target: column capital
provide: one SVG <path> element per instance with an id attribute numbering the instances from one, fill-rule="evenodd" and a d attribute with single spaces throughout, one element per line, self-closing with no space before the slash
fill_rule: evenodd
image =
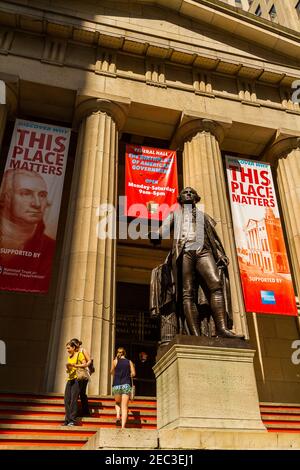
<path id="1" fill-rule="evenodd" d="M 179 126 L 175 132 L 171 144 L 171 148 L 178 149 L 183 147 L 184 142 L 191 139 L 200 132 L 207 132 L 215 136 L 220 144 L 224 138 L 227 129 L 231 127 L 233 121 L 219 116 L 189 111 L 184 111 L 182 114 Z"/>
<path id="2" fill-rule="evenodd" d="M 93 96 L 83 95 L 79 94 L 77 98 L 77 102 L 75 110 L 73 123 L 75 128 L 79 125 L 82 120 L 93 113 L 102 112 L 107 114 L 112 117 L 115 122 L 117 126 L 118 130 L 122 130 L 127 118 L 128 113 L 131 100 L 126 98 L 114 96 L 115 95 L 102 94 L 98 96 Z"/>
<path id="3" fill-rule="evenodd" d="M 275 136 L 274 140 L 268 148 L 264 156 L 265 160 L 271 163 L 277 163 L 278 159 L 288 154 L 293 150 L 300 148 L 300 132 L 295 131 L 291 131 L 287 129 L 278 129 Z"/>

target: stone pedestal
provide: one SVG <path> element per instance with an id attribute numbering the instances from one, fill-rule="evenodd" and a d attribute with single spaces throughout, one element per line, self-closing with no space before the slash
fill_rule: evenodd
<path id="1" fill-rule="evenodd" d="M 265 430 L 260 414 L 258 397 L 254 372 L 253 360 L 255 352 L 247 341 L 235 339 L 210 338 L 177 335 L 158 359 L 154 369 L 157 382 L 157 411 L 158 429 L 175 429 L 180 428 L 238 430 Z"/>

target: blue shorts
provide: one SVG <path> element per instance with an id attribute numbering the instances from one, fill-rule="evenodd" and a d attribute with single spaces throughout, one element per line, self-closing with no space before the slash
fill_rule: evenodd
<path id="1" fill-rule="evenodd" d="M 125 394 L 130 395 L 131 391 L 131 385 L 127 384 L 123 385 L 119 385 L 115 386 L 112 387 L 112 395 L 120 395 Z"/>

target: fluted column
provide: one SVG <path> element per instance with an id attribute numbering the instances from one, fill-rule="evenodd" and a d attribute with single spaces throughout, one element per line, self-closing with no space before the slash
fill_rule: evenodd
<path id="1" fill-rule="evenodd" d="M 124 123 L 126 114 L 123 106 L 107 100 L 85 100 L 77 109 L 77 118 L 81 120 L 73 180 L 76 187 L 72 189 L 74 200 L 70 205 L 71 217 L 73 221 L 72 235 L 69 245 L 69 265 L 63 299 L 63 308 L 58 349 L 58 356 L 56 368 L 55 391 L 62 391 L 65 383 L 65 368 L 66 356 L 65 343 L 73 337 L 81 338 L 85 348 L 89 350 L 94 358 L 96 371 L 89 386 L 89 394 L 110 394 L 110 369 L 114 346 L 115 322 L 115 286 L 116 240 L 110 237 L 103 239 L 98 238 L 99 206 L 105 204 L 113 205 L 116 209 L 118 150 L 118 131 Z"/>
<path id="2" fill-rule="evenodd" d="M 17 94 L 12 85 L 11 87 L 6 84 L 5 86 L 6 88 L 5 94 L 6 96 L 6 103 L 4 104 L 0 104 L 0 151 L 2 147 L 2 143 L 6 126 L 7 120 L 9 115 L 15 115 L 16 110 L 17 106 Z"/>
<path id="3" fill-rule="evenodd" d="M 245 334 L 248 337 L 248 330 L 244 307 L 243 299 L 236 253 L 234 241 L 233 229 L 228 201 L 227 200 L 225 181 L 220 148 L 220 143 L 223 139 L 226 128 L 230 126 L 230 122 L 219 123 L 208 119 L 200 119 L 189 116 L 183 120 L 179 127 L 175 137 L 173 143 L 177 148 L 183 145 L 183 176 L 184 186 L 190 186 L 196 189 L 201 198 L 201 204 L 204 204 L 204 211 L 210 215 L 217 223 L 216 228 L 230 261 L 229 268 L 234 326 L 236 332 Z"/>
<path id="4" fill-rule="evenodd" d="M 277 140 L 268 151 L 266 156 L 267 160 L 273 164 L 276 169 L 276 175 L 279 194 L 285 226 L 294 277 L 295 284 L 298 296 L 300 296 L 300 137 L 296 136 L 287 138 L 280 138 L 280 133 L 279 131 Z"/>
<path id="5" fill-rule="evenodd" d="M 7 106 L 3 104 L 0 104 L 0 151 L 2 147 L 2 143 L 5 129 L 7 120 Z"/>

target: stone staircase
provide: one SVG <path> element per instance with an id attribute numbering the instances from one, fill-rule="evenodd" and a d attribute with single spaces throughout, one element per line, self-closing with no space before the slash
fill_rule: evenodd
<path id="1" fill-rule="evenodd" d="M 84 446 L 88 440 L 92 436 L 101 428 L 116 428 L 114 402 L 113 398 L 108 396 L 102 397 L 89 397 L 91 417 L 79 418 L 78 426 L 70 428 L 62 425 L 64 418 L 64 411 L 63 396 L 58 394 L 37 395 L 25 394 L 2 394 L 0 396 L 0 450 L 34 449 L 39 450 L 77 450 Z M 139 397 L 129 404 L 129 411 L 127 427 L 138 429 L 156 429 L 156 399 Z"/>
<path id="2" fill-rule="evenodd" d="M 260 408 L 262 420 L 265 426 L 269 432 L 292 433 L 300 433 L 300 405 L 294 404 L 266 403 L 260 403 Z"/>
<path id="3" fill-rule="evenodd" d="M 116 430 L 114 402 L 113 398 L 109 396 L 98 397 L 94 396 L 89 398 L 91 417 L 79 418 L 78 426 L 70 428 L 62 425 L 64 418 L 64 411 L 63 396 L 59 394 L 47 394 L 43 395 L 0 393 L 0 450 L 28 450 L 32 449 L 41 450 L 78 450 L 82 448 L 88 448 L 87 441 L 94 436 L 99 429 L 107 429 Z M 268 403 L 260 403 L 262 420 L 269 433 L 295 433 L 300 434 L 300 405 L 292 404 Z M 129 414 L 127 426 L 128 430 L 156 430 L 156 400 L 152 398 L 139 397 L 129 404 Z"/>

